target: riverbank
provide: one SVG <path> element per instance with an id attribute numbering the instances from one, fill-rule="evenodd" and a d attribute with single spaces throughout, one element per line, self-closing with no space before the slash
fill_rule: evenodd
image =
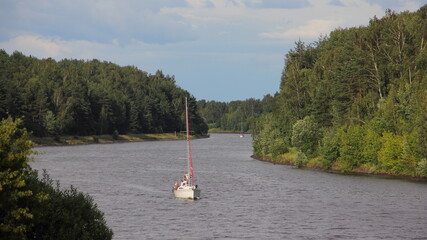
<path id="1" fill-rule="evenodd" d="M 228 134 L 251 134 L 251 131 L 244 132 L 238 131 L 229 130 L 225 130 L 217 128 L 211 128 L 207 131 L 210 133 Z"/>
<path id="2" fill-rule="evenodd" d="M 347 172 L 340 171 L 336 166 L 332 166 L 331 168 L 327 169 L 321 167 L 320 164 L 314 163 L 318 161 L 314 160 L 305 164 L 307 165 L 297 167 L 293 161 L 289 159 L 274 159 L 270 157 L 263 156 L 259 156 L 251 155 L 252 158 L 257 160 L 274 164 L 292 166 L 296 168 L 311 170 L 316 171 L 321 171 L 336 174 L 347 175 L 366 176 L 386 178 L 395 179 L 400 179 L 418 181 L 427 182 L 427 177 L 422 177 L 407 175 L 402 175 L 390 174 L 378 171 L 376 172 L 366 168 L 360 167 Z"/>
<path id="3" fill-rule="evenodd" d="M 103 135 L 81 136 L 71 136 L 49 137 L 35 137 L 33 136 L 29 138 L 34 142 L 35 146 L 57 146 L 72 145 L 95 144 L 120 143 L 125 142 L 131 142 L 154 141 L 179 140 L 185 139 L 185 136 L 181 134 L 169 133 L 159 133 L 155 134 L 130 134 L 108 135 Z M 205 138 L 209 137 L 208 135 L 206 136 L 192 136 L 192 138 Z"/>

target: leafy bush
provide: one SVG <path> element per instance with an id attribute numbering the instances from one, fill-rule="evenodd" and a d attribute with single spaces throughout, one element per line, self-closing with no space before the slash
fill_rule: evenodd
<path id="1" fill-rule="evenodd" d="M 298 168 L 305 166 L 305 164 L 306 164 L 308 160 L 306 156 L 303 152 L 299 151 L 298 151 L 297 155 L 294 161 L 294 166 Z"/>
<path id="2" fill-rule="evenodd" d="M 60 190 L 58 184 L 54 187 L 53 182 L 45 172 L 42 181 L 38 179 L 36 171 L 32 171 L 28 163 L 31 159 L 28 155 L 37 153 L 31 150 L 32 142 L 28 140 L 28 134 L 26 130 L 19 127 L 22 122 L 20 119 L 14 120 L 10 117 L 0 122 L 0 239 L 84 239 L 112 239 L 113 232 L 107 226 L 102 213 L 97 207 L 90 196 L 77 191 L 73 186 L 68 190 Z"/>
<path id="3" fill-rule="evenodd" d="M 119 140 L 120 137 L 118 131 L 116 130 L 115 129 L 112 135 L 113 140 Z"/>
<path id="4" fill-rule="evenodd" d="M 54 182 L 44 170 L 42 179 L 38 179 L 36 170 L 27 177 L 28 186 L 37 198 L 27 204 L 33 213 L 32 226 L 27 233 L 28 239 L 56 239 L 60 240 L 73 239 L 112 239 L 113 232 L 106 224 L 103 213 L 97 207 L 93 200 L 89 195 L 79 192 L 72 185 L 69 189 L 61 190 L 58 182 L 54 187 Z"/>
<path id="5" fill-rule="evenodd" d="M 341 170 L 345 172 L 349 171 L 363 163 L 362 161 L 363 157 L 362 153 L 363 151 L 363 146 L 364 132 L 362 127 L 358 125 L 351 125 L 347 127 L 343 127 L 340 133 L 340 150 L 339 148 L 341 162 L 342 160 Z"/>
<path id="6" fill-rule="evenodd" d="M 293 126 L 292 133 L 292 142 L 293 146 L 300 148 L 302 152 L 310 154 L 313 153 L 318 145 L 318 142 L 322 134 L 321 133 L 318 126 L 314 120 L 312 116 L 306 116 L 304 119 L 296 121 Z"/>
<path id="7" fill-rule="evenodd" d="M 35 152 L 31 151 L 32 142 L 28 140 L 28 134 L 26 130 L 18 127 L 23 123 L 21 119 L 13 120 L 10 116 L 0 122 L 0 233 L 1 239 L 22 239 L 29 226 L 27 223 L 33 217 L 32 213 L 24 202 L 31 198 L 33 194 L 30 190 L 26 189 L 25 175 L 30 168 L 28 162 L 32 160 L 27 156 Z"/>
<path id="8" fill-rule="evenodd" d="M 371 129 L 369 129 L 369 128 L 365 130 L 365 134 L 363 139 L 362 154 L 362 162 L 365 163 L 377 164 L 378 162 L 378 151 L 380 150 L 381 146 L 380 135 Z"/>
<path id="9" fill-rule="evenodd" d="M 403 137 L 389 132 L 385 132 L 381 138 L 382 146 L 378 154 L 378 160 L 382 168 L 388 172 L 393 174 L 397 174 L 403 171 L 405 167 L 402 157 L 404 144 L 403 141 Z"/>
<path id="10" fill-rule="evenodd" d="M 288 139 L 279 127 L 280 125 L 278 121 L 270 114 L 267 114 L 257 119 L 256 124 L 254 124 L 253 135 L 253 142 L 254 154 L 264 156 L 270 155 L 276 157 L 284 153 L 288 152 L 289 143 Z"/>
<path id="11" fill-rule="evenodd" d="M 417 173 L 422 177 L 427 177 L 427 159 L 425 158 L 424 158 L 420 160 L 417 166 Z"/>
<path id="12" fill-rule="evenodd" d="M 324 169 L 328 169 L 332 166 L 334 161 L 340 156 L 339 153 L 340 143 L 339 139 L 336 135 L 336 131 L 331 130 L 327 132 L 326 131 L 324 138 L 322 139 L 322 143 L 320 151 L 323 156 L 322 160 L 321 161 L 322 166 Z"/>

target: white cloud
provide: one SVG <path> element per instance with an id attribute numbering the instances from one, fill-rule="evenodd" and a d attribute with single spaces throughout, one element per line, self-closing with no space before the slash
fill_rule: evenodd
<path id="1" fill-rule="evenodd" d="M 102 60 L 106 60 L 110 61 L 110 54 L 119 52 L 121 48 L 118 44 L 117 39 L 114 39 L 111 43 L 107 44 L 100 43 L 82 40 L 64 40 L 59 37 L 49 37 L 34 35 L 21 35 L 0 43 L 0 47 L 11 53 L 16 50 L 22 52 L 27 55 L 31 55 L 40 58 L 46 58 L 51 57 L 58 60 L 66 58 L 81 59 L 90 59 L 99 58 Z"/>
<path id="2" fill-rule="evenodd" d="M 336 1 L 332 4 L 330 0 L 323 0 L 319 1 L 315 0 L 310 0 L 311 5 L 305 8 L 284 10 L 280 12 L 282 20 L 282 25 L 278 20 L 272 29 L 272 27 L 266 29 L 257 35 L 261 37 L 273 39 L 279 39 L 293 41 L 300 38 L 304 41 L 312 41 L 317 39 L 322 35 L 327 35 L 336 28 L 356 27 L 362 25 L 368 25 L 369 19 L 375 16 L 381 16 L 384 12 L 379 5 L 370 4 L 362 0 L 342 0 Z"/>
<path id="3" fill-rule="evenodd" d="M 186 6 L 180 1 L 161 0 L 151 1 L 126 0 L 122 1 L 106 0 L 101 1 L 67 0 L 44 0 L 42 1 L 22 0 L 20 1 L 8 1 L 0 4 L 0 38 L 15 37 L 17 31 L 46 36 L 56 35 L 68 40 L 77 39 L 107 43 L 116 38 L 122 43 L 126 43 L 129 39 L 134 38 L 147 43 L 170 43 L 195 40 L 197 37 L 194 33 L 191 26 L 174 15 L 164 15 L 161 10 L 164 6 L 175 7 Z"/>
<path id="4" fill-rule="evenodd" d="M 321 34 L 326 34 L 338 27 L 344 28 L 368 24 L 370 18 L 383 16 L 386 7 L 397 11 L 406 10 L 414 11 L 422 4 L 422 0 L 154 0 L 119 0 L 38 0 L 0 1 L 0 48 L 10 53 L 16 50 L 40 58 L 51 57 L 59 61 L 64 58 L 83 59 L 97 59 L 103 61 L 109 61 L 122 65 L 135 65 L 141 69 L 150 72 L 162 69 L 165 73 L 176 75 L 179 84 L 199 96 L 206 97 L 206 89 L 213 94 L 222 90 L 213 87 L 226 85 L 229 81 L 245 81 L 240 85 L 247 85 L 258 82 L 271 81 L 271 88 L 276 90 L 283 66 L 283 57 L 299 38 L 303 41 L 316 41 Z M 193 88 L 199 84 L 201 89 Z"/>
<path id="5" fill-rule="evenodd" d="M 208 6 L 209 2 L 208 0 L 186 0 L 187 4 L 192 8 L 202 8 Z"/>
<path id="6" fill-rule="evenodd" d="M 212 34 L 216 29 L 220 29 L 215 34 L 219 36 L 221 32 L 233 32 L 236 39 L 240 37 L 246 41 L 256 41 L 257 37 L 284 39 L 288 39 L 294 41 L 298 38 L 305 38 L 305 40 L 315 40 L 322 34 L 326 34 L 338 27 L 348 27 L 353 26 L 366 25 L 374 15 L 381 16 L 385 11 L 378 5 L 369 3 L 364 0 L 337 0 L 333 3 L 329 0 L 309 0 L 308 3 L 299 7 L 285 8 L 251 8 L 252 5 L 268 4 L 260 0 L 254 1 L 246 0 L 210 0 L 213 6 L 208 6 L 208 0 L 186 0 L 191 7 L 163 8 L 162 13 L 167 15 L 171 14 L 179 16 L 196 30 L 201 31 L 207 30 L 208 34 Z"/>
<path id="7" fill-rule="evenodd" d="M 56 35 L 68 40 L 76 39 L 109 43 L 115 39 L 122 44 L 129 44 L 129 39 L 135 39 L 147 43 L 173 44 L 180 42 L 194 42 L 202 39 L 209 39 L 214 35 L 221 36 L 220 32 L 233 32 L 232 37 L 237 41 L 257 41 L 259 37 L 285 39 L 296 37 L 307 37 L 309 41 L 317 38 L 320 33 L 326 34 L 334 28 L 339 27 L 357 26 L 368 23 L 369 19 L 375 15 L 380 16 L 384 14 L 384 8 L 374 2 L 385 0 L 240 0 L 165 0 L 147 1 L 127 0 L 123 1 L 105 0 L 101 1 L 67 0 L 59 1 L 43 0 L 39 5 L 39 1 L 23 0 L 18 3 L 11 2 L 5 5 L 12 13 L 16 13 L 15 18 L 8 13 L 8 17 L 3 19 L 0 15 L 0 29 L 5 29 L 11 38 L 12 28 L 21 30 L 27 33 L 47 36 Z M 398 2 L 402 8 L 416 9 L 419 3 L 413 0 L 393 0 Z"/>
<path id="8" fill-rule="evenodd" d="M 10 52 L 17 50 L 22 52 L 40 57 L 52 57 L 54 58 L 68 53 L 72 50 L 67 46 L 67 43 L 59 38 L 47 37 L 38 36 L 32 35 L 21 35 L 1 43 L 0 44 L 1 47 Z"/>
<path id="9" fill-rule="evenodd" d="M 317 38 L 322 35 L 326 35 L 327 34 L 339 25 L 339 23 L 331 20 L 314 19 L 308 21 L 307 24 L 299 26 L 295 28 L 290 29 L 283 32 L 278 32 L 262 33 L 258 35 L 268 38 L 287 39 L 299 39 L 297 38 L 313 39 Z"/>
<path id="10" fill-rule="evenodd" d="M 101 43 L 83 40 L 65 40 L 59 37 L 48 37 L 36 35 L 21 35 L 0 43 L 0 49 L 3 49 L 10 54 L 15 51 L 19 51 L 26 55 L 31 55 L 38 58 L 52 58 L 58 61 L 65 59 L 79 59 L 88 60 L 97 59 L 101 61 L 109 61 L 123 66 L 128 65 L 137 66 L 142 70 L 154 73 L 157 69 L 164 69 L 164 67 L 174 63 L 170 61 L 177 61 L 181 59 L 186 51 L 180 52 L 173 50 L 174 46 L 167 48 L 162 45 L 150 45 L 132 38 L 127 45 L 121 46 L 116 38 L 109 43 Z"/>

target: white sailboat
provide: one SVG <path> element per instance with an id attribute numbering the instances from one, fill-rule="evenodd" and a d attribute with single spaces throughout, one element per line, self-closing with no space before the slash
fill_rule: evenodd
<path id="1" fill-rule="evenodd" d="M 187 98 L 185 99 L 186 115 L 186 129 L 187 151 L 187 160 L 188 170 L 179 184 L 176 182 L 173 191 L 176 198 L 189 199 L 199 199 L 201 190 L 195 184 L 194 180 L 194 176 L 192 156 L 192 152 L 190 138 L 190 133 L 189 118 L 188 109 Z"/>
<path id="2" fill-rule="evenodd" d="M 243 138 L 244 137 L 243 124 L 243 117 L 241 117 L 241 127 L 240 138 Z"/>

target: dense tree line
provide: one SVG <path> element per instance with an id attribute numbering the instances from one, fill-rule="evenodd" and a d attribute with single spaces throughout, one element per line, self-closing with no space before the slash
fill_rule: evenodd
<path id="1" fill-rule="evenodd" d="M 0 238 L 13 240 L 32 239 L 112 239 L 113 232 L 106 224 L 103 214 L 97 207 L 90 196 L 79 192 L 74 188 L 63 190 L 59 189 L 59 184 L 55 184 L 45 172 L 40 179 L 36 171 L 32 170 L 29 165 L 31 159 L 28 155 L 36 153 L 31 150 L 32 142 L 28 140 L 28 132 L 21 126 L 22 120 L 14 120 L 9 117 L 0 122 Z"/>
<path id="2" fill-rule="evenodd" d="M 256 118 L 263 114 L 271 111 L 270 106 L 270 102 L 274 98 L 270 95 L 266 95 L 262 100 L 251 98 L 241 101 L 222 102 L 201 100 L 198 101 L 198 108 L 201 116 L 209 126 L 209 129 L 218 129 L 219 131 L 246 132 L 250 131 L 252 124 Z"/>
<path id="3" fill-rule="evenodd" d="M 109 62 L 74 60 L 65 59 L 58 62 L 50 58 L 41 60 L 33 57 L 25 56 L 19 52 L 8 55 L 4 50 L 0 50 L 0 120 L 10 115 L 16 117 L 23 117 L 25 127 L 34 134 L 39 136 L 111 134 L 115 131 L 122 133 L 158 133 L 180 131 L 185 129 L 184 101 L 185 97 L 189 97 L 189 105 L 192 130 L 199 134 L 207 133 L 207 126 L 199 115 L 195 98 L 190 96 L 188 92 L 178 87 L 173 77 L 166 75 L 159 71 L 152 75 L 131 66 L 122 67 Z"/>
<path id="4" fill-rule="evenodd" d="M 361 171 L 418 176 L 427 176 L 427 13 L 427 4 L 415 12 L 404 12 L 397 14 L 389 9 L 383 18 L 374 17 L 367 26 L 335 30 L 315 43 L 308 44 L 298 41 L 294 49 L 287 53 L 279 91 L 275 97 L 271 113 L 258 118 L 254 133 L 253 147 L 255 155 L 279 159 L 294 156 L 293 162 L 299 165 L 309 164 L 346 171 Z"/>

